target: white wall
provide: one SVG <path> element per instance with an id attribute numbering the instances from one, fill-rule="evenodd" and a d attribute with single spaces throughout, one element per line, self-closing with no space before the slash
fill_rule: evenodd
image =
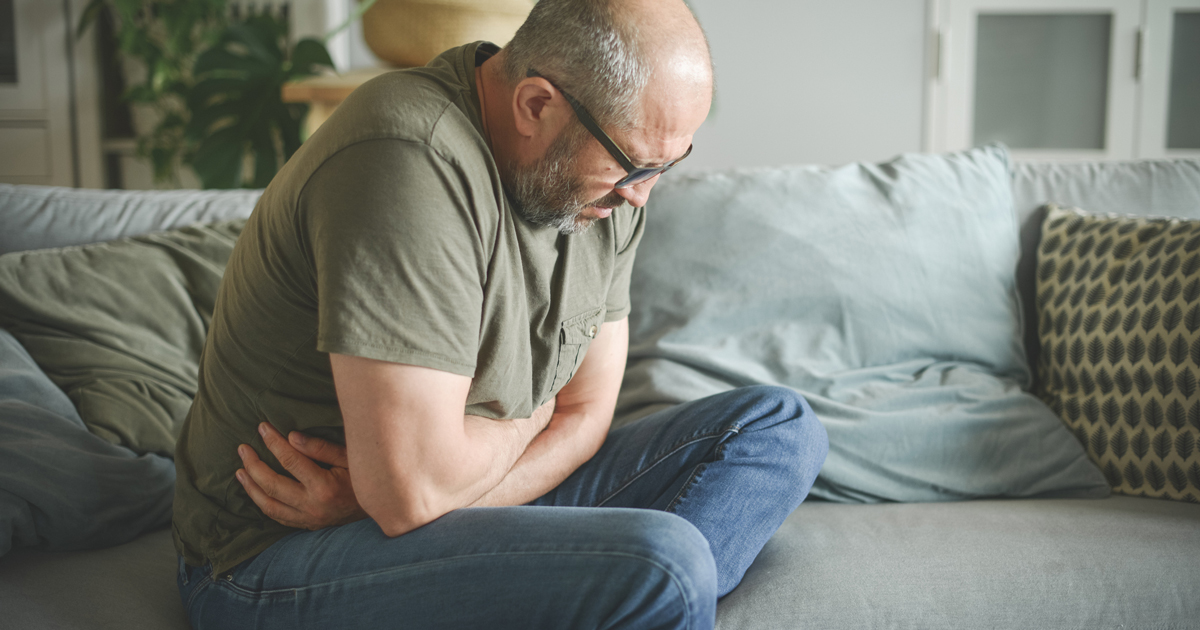
<path id="1" fill-rule="evenodd" d="M 901 152 L 921 151 L 926 42 L 925 1 L 921 0 L 692 0 L 688 1 L 708 33 L 717 73 L 717 93 L 712 113 L 695 138 L 693 154 L 678 168 L 691 170 L 798 163 L 836 164 L 851 161 L 887 159 Z"/>
<path id="2" fill-rule="evenodd" d="M 695 138 L 695 151 L 678 169 L 693 170 L 800 163 L 834 164 L 860 160 L 879 161 L 903 152 L 921 150 L 926 46 L 925 0 L 687 0 L 707 31 L 717 70 L 717 93 L 712 113 Z M 361 25 L 330 44 L 340 69 L 380 65 L 361 41 Z M 326 24 L 340 23 L 353 7 L 352 0 L 323 0 L 330 15 Z"/>
<path id="3" fill-rule="evenodd" d="M 695 150 L 679 171 L 805 163 L 837 164 L 852 161 L 879 161 L 904 152 L 921 150 L 926 46 L 926 0 L 688 0 L 708 33 L 717 69 L 717 93 L 712 113 L 695 138 Z M 291 0 L 296 36 L 319 36 L 342 23 L 356 8 L 356 0 Z M 340 71 L 381 64 L 363 44 L 360 22 L 327 43 Z M 124 169 L 144 186 L 150 187 L 149 166 L 134 164 L 130 157 Z"/>

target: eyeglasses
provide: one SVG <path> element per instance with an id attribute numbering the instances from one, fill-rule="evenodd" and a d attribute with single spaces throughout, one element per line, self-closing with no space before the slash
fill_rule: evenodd
<path id="1" fill-rule="evenodd" d="M 627 156 L 601 128 L 595 120 L 577 100 L 551 80 L 531 68 L 527 72 L 527 77 L 534 77 L 543 78 L 559 91 L 572 107 L 579 120 L 600 143 L 626 172 L 626 176 L 614 184 L 614 188 L 627 188 L 648 180 L 670 169 L 688 156 L 693 148 L 690 144 L 684 155 L 661 166 L 645 168 L 636 167 Z"/>

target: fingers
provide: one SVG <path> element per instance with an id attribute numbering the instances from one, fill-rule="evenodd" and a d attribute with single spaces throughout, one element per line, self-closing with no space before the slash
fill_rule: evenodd
<path id="1" fill-rule="evenodd" d="M 308 436 L 299 431 L 291 431 L 288 436 L 288 442 L 300 453 L 314 460 L 342 468 L 349 468 L 346 448 L 342 445 L 319 438 Z"/>
<path id="2" fill-rule="evenodd" d="M 311 485 L 315 481 L 321 470 L 313 461 L 298 451 L 269 423 L 264 422 L 259 424 L 259 432 L 263 439 L 266 446 L 286 470 L 305 486 Z"/>
<path id="3" fill-rule="evenodd" d="M 244 472 L 244 476 L 248 477 L 264 494 L 289 506 L 298 506 L 304 497 L 304 489 L 301 484 L 275 472 L 272 468 L 260 459 L 254 449 L 247 445 L 238 446 L 238 453 L 242 460 Z"/>
<path id="4" fill-rule="evenodd" d="M 299 526 L 300 515 L 299 511 L 271 497 L 259 486 L 245 469 L 240 469 L 234 474 L 256 505 L 269 517 L 285 525 L 292 526 Z"/>

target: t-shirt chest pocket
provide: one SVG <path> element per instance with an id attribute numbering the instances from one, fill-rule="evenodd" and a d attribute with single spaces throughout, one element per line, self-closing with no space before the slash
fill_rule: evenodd
<path id="1" fill-rule="evenodd" d="M 559 335 L 559 344 L 558 363 L 551 392 L 556 394 L 573 376 L 583 361 L 590 343 L 598 333 L 603 320 L 604 308 L 598 308 L 570 318 L 562 323 Z"/>

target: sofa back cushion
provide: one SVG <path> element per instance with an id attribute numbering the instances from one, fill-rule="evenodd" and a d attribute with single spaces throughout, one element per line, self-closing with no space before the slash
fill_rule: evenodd
<path id="1" fill-rule="evenodd" d="M 1030 375 L 1021 344 L 1021 323 L 1014 278 L 1019 251 L 1006 150 L 998 146 L 947 155 L 906 155 L 884 164 L 856 164 L 838 168 L 802 167 L 728 172 L 670 178 L 657 187 L 648 209 L 648 223 L 633 274 L 630 359 L 618 409 L 618 426 L 668 405 L 749 384 L 762 383 L 790 386 L 805 394 L 830 434 L 830 454 L 813 494 L 828 499 L 925 501 L 999 495 L 1020 496 L 1054 492 L 1107 493 L 1103 479 L 1050 409 L 1022 390 Z"/>
<path id="2" fill-rule="evenodd" d="M 1097 214 L 1051 207 L 1044 225 L 1037 272 L 1040 339 L 1045 349 L 1041 356 L 1042 396 L 1075 432 L 1117 493 L 1200 502 L 1200 361 L 1200 221 Z"/>
<path id="3" fill-rule="evenodd" d="M 910 155 L 886 164 L 855 164 L 835 169 L 804 167 L 723 172 L 667 180 L 657 189 L 648 210 L 657 218 L 647 227 L 648 246 L 638 248 L 641 284 L 632 300 L 654 303 L 679 300 L 671 311 L 641 309 L 632 334 L 639 339 L 681 311 L 687 313 L 688 326 L 674 333 L 672 341 L 704 344 L 738 359 L 759 348 L 733 348 L 718 342 L 733 335 L 747 344 L 750 330 L 763 334 L 762 341 L 786 341 L 784 356 L 803 360 L 772 365 L 796 384 L 818 388 L 825 375 L 922 359 L 970 361 L 1023 382 L 1029 373 L 1017 335 L 1020 323 L 1012 277 L 1018 254 L 1005 151 L 993 147 L 947 157 Z"/>
<path id="4" fill-rule="evenodd" d="M 197 389 L 198 365 L 226 263 L 245 220 L 235 220 L 86 245 L 10 253 L 0 256 L 0 326 L 12 333 L 54 383 L 67 393 L 89 430 L 112 443 L 124 446 L 139 454 L 152 453 L 173 458 L 176 437 Z"/>
<path id="5" fill-rule="evenodd" d="M 21 185 L 0 184 L 0 255 L 10 252 L 94 243 L 172 229 L 198 223 L 207 223 L 248 217 L 262 192 L 258 190 L 202 191 L 195 190 L 149 191 L 97 190 Z"/>
<path id="6" fill-rule="evenodd" d="M 1078 207 L 1096 213 L 1200 219 L 1200 158 L 1121 162 L 1043 163 L 1016 163 L 1013 168 L 1013 190 L 1015 207 L 1021 227 L 1021 259 L 1018 270 L 1018 284 L 1026 321 L 1030 323 L 1025 332 L 1026 352 L 1031 365 L 1037 365 L 1041 354 L 1036 323 L 1035 290 L 1035 269 L 1041 229 L 1046 213 L 1042 206 L 1052 203 L 1062 207 Z"/>

